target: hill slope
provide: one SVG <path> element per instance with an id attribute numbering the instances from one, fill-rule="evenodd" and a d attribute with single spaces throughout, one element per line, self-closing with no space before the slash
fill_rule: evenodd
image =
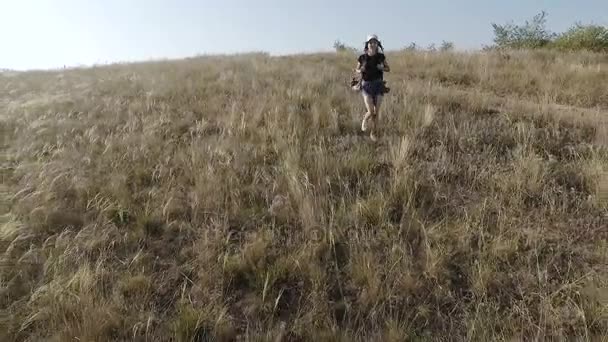
<path id="1" fill-rule="evenodd" d="M 397 340 L 419 337 L 483 340 L 565 337 L 595 338 L 608 335 L 608 130 L 608 60 L 603 55 L 558 55 L 550 53 L 470 54 L 432 54 L 412 53 L 389 55 L 393 71 L 388 77 L 391 91 L 381 116 L 382 134 L 376 145 L 358 131 L 364 108 L 360 97 L 347 87 L 355 59 L 347 55 L 320 55 L 273 58 L 260 54 L 102 67 L 56 72 L 32 72 L 0 78 L 3 141 L 2 226 L 0 233 L 0 307 L 8 314 L 0 318 L 0 339 L 8 341 L 65 340 L 100 341 L 191 340 L 247 338 L 297 340 Z"/>

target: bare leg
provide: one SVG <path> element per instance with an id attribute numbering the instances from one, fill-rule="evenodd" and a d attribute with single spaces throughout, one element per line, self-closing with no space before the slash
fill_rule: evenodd
<path id="1" fill-rule="evenodd" d="M 376 136 L 378 129 L 378 123 L 379 119 L 378 117 L 380 110 L 381 104 L 383 99 L 382 95 L 378 95 L 376 98 L 376 104 L 375 104 L 372 117 L 373 127 L 370 134 L 370 138 L 375 141 L 376 140 Z"/>
<path id="2" fill-rule="evenodd" d="M 364 132 L 366 131 L 368 127 L 368 123 L 370 118 L 373 118 L 375 111 L 375 107 L 373 103 L 373 99 L 372 97 L 365 94 L 362 96 L 364 97 L 364 101 L 367 111 L 363 119 L 361 128 Z"/>

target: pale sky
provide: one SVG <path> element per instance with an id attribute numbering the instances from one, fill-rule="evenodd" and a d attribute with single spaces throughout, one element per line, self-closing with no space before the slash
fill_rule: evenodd
<path id="1" fill-rule="evenodd" d="M 265 51 L 275 54 L 283 54 L 331 50 L 336 38 L 360 49 L 367 33 L 378 33 L 386 49 L 400 49 L 413 41 L 422 46 L 432 43 L 440 44 L 442 40 L 453 41 L 458 49 L 476 49 L 491 43 L 493 37 L 491 23 L 522 22 L 543 10 L 548 11 L 548 29 L 562 32 L 576 22 L 608 25 L 608 0 L 439 0 L 417 1 L 307 0 L 300 1 L 278 0 L 86 0 L 0 0 L 0 67 L 21 70 L 164 58 L 177 58 L 203 54 Z"/>

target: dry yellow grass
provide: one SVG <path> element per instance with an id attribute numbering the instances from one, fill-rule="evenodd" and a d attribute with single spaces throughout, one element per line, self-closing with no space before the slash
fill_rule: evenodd
<path id="1" fill-rule="evenodd" d="M 0 108 L 2 135 L 2 195 L 0 241 L 0 341 L 61 341 L 264 340 L 476 340 L 567 339 L 600 340 L 608 334 L 608 60 L 605 55 L 514 52 L 510 53 L 394 53 L 389 56 L 393 70 L 382 116 L 380 141 L 376 145 L 358 131 L 364 108 L 360 97 L 348 89 L 354 55 L 334 54 L 274 58 L 259 54 L 97 67 L 86 69 L 0 75 Z"/>

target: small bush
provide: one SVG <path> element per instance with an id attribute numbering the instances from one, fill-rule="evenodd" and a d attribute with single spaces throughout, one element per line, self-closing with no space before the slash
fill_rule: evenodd
<path id="1" fill-rule="evenodd" d="M 543 11 L 532 18 L 532 22 L 526 21 L 524 25 L 517 25 L 510 23 L 503 25 L 492 24 L 495 36 L 494 41 L 498 47 L 519 49 L 536 48 L 544 47 L 552 41 L 554 35 L 546 29 L 546 21 L 547 13 Z"/>
<path id="2" fill-rule="evenodd" d="M 339 40 L 336 40 L 333 45 L 333 46 L 337 53 L 338 52 L 345 51 L 347 48 L 345 44 Z"/>
<path id="3" fill-rule="evenodd" d="M 564 51 L 583 51 L 604 52 L 608 51 L 608 28 L 600 25 L 585 25 L 577 23 L 565 32 L 559 34 L 550 32 L 546 27 L 546 21 L 547 13 L 543 11 L 535 16 L 531 21 L 526 21 L 524 25 L 516 25 L 511 23 L 503 25 L 492 24 L 494 31 L 494 48 L 523 49 L 530 49 L 547 48 L 558 49 Z"/>
<path id="4" fill-rule="evenodd" d="M 454 43 L 452 42 L 447 41 L 443 41 L 440 47 L 440 51 L 444 52 L 451 51 L 454 49 Z"/>
<path id="5" fill-rule="evenodd" d="M 603 26 L 595 25 L 585 25 L 578 23 L 562 34 L 553 42 L 553 46 L 561 50 L 570 51 L 575 51 L 586 50 L 596 52 L 608 52 L 608 28 Z"/>
<path id="6" fill-rule="evenodd" d="M 414 42 L 410 43 L 406 48 L 405 46 L 405 51 L 414 51 L 418 50 L 419 46 Z"/>

